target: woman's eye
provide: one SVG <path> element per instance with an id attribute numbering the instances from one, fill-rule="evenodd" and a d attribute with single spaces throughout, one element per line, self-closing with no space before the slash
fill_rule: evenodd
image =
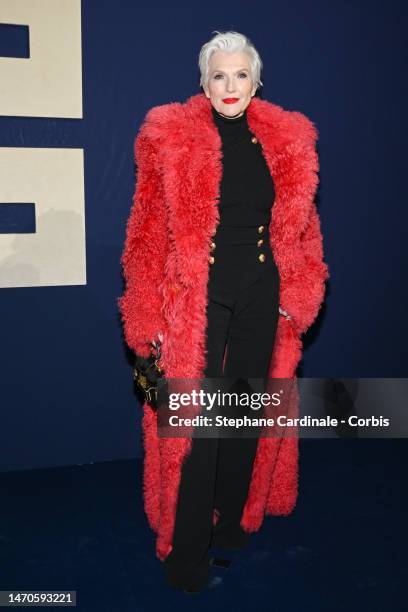
<path id="1" fill-rule="evenodd" d="M 214 77 L 214 79 L 218 80 L 224 76 L 221 74 L 216 74 Z M 247 73 L 246 73 L 242 72 L 244 73 L 239 73 L 239 77 L 247 78 Z"/>

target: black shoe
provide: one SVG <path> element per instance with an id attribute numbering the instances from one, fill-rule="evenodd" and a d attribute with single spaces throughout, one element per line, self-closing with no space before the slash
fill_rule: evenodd
<path id="1" fill-rule="evenodd" d="M 212 557 L 210 560 L 210 565 L 217 567 L 222 567 L 220 568 L 228 569 L 232 563 L 232 560 L 218 557 Z"/>

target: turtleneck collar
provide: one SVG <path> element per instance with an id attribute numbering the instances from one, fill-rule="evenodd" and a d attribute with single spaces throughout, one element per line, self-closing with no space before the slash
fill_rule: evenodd
<path id="1" fill-rule="evenodd" d="M 249 128 L 247 118 L 247 108 L 241 116 L 232 118 L 227 118 L 222 115 L 212 106 L 211 107 L 212 116 L 220 134 L 223 144 L 237 143 L 248 138 Z"/>
<path id="2" fill-rule="evenodd" d="M 226 117 L 221 114 L 216 110 L 214 106 L 210 106 L 213 113 L 214 117 L 218 118 L 221 122 L 232 123 L 234 123 L 242 121 L 246 118 L 246 108 L 241 116 L 232 118 Z"/>

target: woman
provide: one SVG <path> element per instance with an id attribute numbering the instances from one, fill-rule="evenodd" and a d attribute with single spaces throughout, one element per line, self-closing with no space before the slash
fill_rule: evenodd
<path id="1" fill-rule="evenodd" d="M 248 38 L 236 32 L 218 33 L 201 48 L 199 63 L 203 93 L 191 96 L 185 103 L 171 103 L 150 109 L 134 142 L 138 176 L 122 260 L 127 289 L 119 300 L 126 341 L 137 354 L 148 357 L 152 341 L 162 340 L 161 364 L 168 378 L 236 377 L 247 378 L 294 377 L 301 354 L 301 336 L 315 320 L 323 297 L 328 268 L 323 258 L 320 224 L 314 201 L 318 180 L 318 162 L 315 146 L 318 131 L 302 113 L 286 111 L 276 105 L 253 96 L 260 85 L 261 59 Z M 163 564 L 168 584 L 188 592 L 200 590 L 208 583 L 209 546 L 237 548 L 245 544 L 251 532 L 259 530 L 265 514 L 286 515 L 292 511 L 297 499 L 298 449 L 296 437 L 281 439 L 269 437 L 238 439 L 158 438 L 156 414 L 146 402 L 144 406 L 143 427 L 145 451 L 144 474 L 145 508 L 150 525 L 157 534 L 156 553 Z"/>

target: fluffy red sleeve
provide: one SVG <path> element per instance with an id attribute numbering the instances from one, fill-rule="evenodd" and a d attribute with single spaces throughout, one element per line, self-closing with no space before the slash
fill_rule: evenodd
<path id="1" fill-rule="evenodd" d="M 165 324 L 161 310 L 162 306 L 161 285 L 164 279 L 164 269 L 168 247 L 166 213 L 161 180 L 158 164 L 158 155 L 157 150 L 147 136 L 143 124 L 134 142 L 134 149 L 137 174 L 132 206 L 126 229 L 126 237 L 121 262 L 126 285 L 124 293 L 118 300 L 119 309 L 124 326 L 125 339 L 130 348 L 139 355 L 147 357 L 150 351 L 150 342 L 157 337 L 159 333 L 164 333 Z"/>
<path id="2" fill-rule="evenodd" d="M 329 276 L 328 265 L 324 262 L 323 243 L 319 216 L 315 205 L 314 198 L 318 183 L 318 178 L 317 174 L 319 166 L 315 143 L 317 133 L 313 130 L 309 130 L 306 138 L 296 152 L 296 166 L 300 174 L 305 175 L 303 184 L 308 186 L 303 190 L 309 201 L 309 210 L 307 222 L 299 238 L 293 257 L 294 265 L 291 273 L 286 280 L 281 296 L 281 306 L 292 318 L 296 329 L 299 334 L 303 334 L 312 324 L 316 318 L 325 294 L 325 281 Z"/>

